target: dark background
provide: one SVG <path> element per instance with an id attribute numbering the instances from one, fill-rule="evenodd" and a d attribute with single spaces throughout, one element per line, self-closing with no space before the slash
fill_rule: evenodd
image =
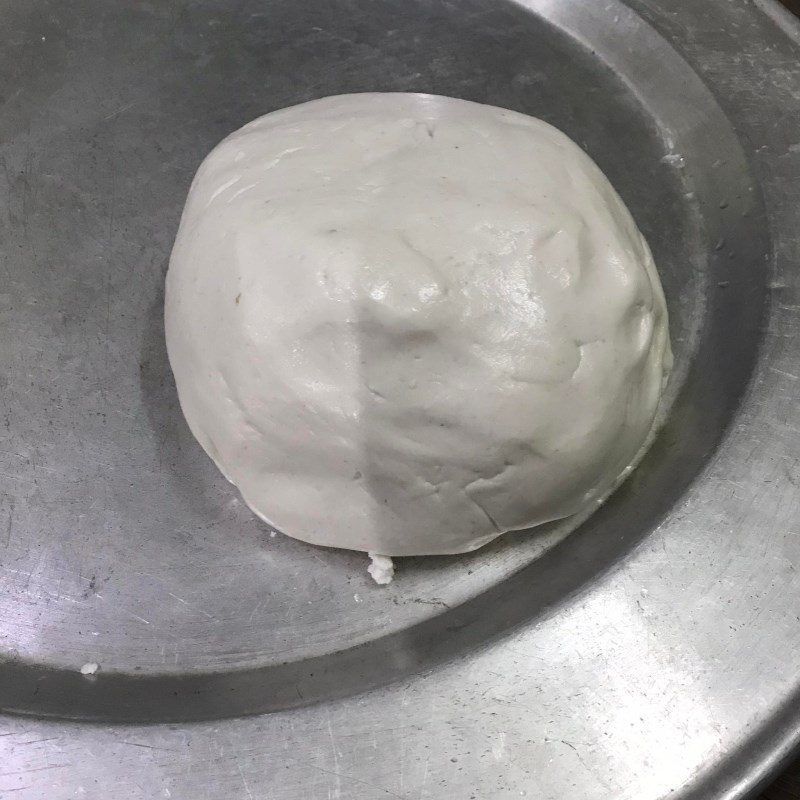
<path id="1" fill-rule="evenodd" d="M 768 788 L 762 794 L 760 800 L 796 800 L 800 799 L 800 764 L 795 763 Z"/>

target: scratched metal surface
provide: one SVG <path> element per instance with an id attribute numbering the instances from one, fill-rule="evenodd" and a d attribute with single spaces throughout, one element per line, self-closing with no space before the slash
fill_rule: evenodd
<path id="1" fill-rule="evenodd" d="M 742 797 L 782 760 L 797 739 L 800 517 L 800 427 L 793 412 L 800 398 L 797 265 L 800 248 L 800 49 L 796 26 L 770 2 L 612 0 L 590 5 L 573 0 L 377 0 L 372 3 L 262 0 L 143 3 L 35 0 L 4 4 L 0 34 L 0 411 L 0 707 L 17 715 L 0 716 L 0 797 L 250 798 L 580 798 Z M 433 91 L 512 107 L 551 120 L 583 145 L 611 177 L 653 246 L 667 292 L 678 364 L 668 425 L 633 479 L 588 521 L 515 537 L 470 557 L 404 561 L 388 590 L 370 585 L 361 556 L 312 548 L 275 535 L 254 520 L 193 442 L 180 416 L 164 352 L 161 313 L 163 272 L 188 183 L 200 159 L 225 133 L 263 112 L 323 94 L 362 90 Z M 78 673 L 86 661 L 101 665 L 93 678 Z"/>

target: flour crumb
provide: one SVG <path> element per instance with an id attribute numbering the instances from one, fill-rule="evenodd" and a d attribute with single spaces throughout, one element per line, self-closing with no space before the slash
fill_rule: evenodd
<path id="1" fill-rule="evenodd" d="M 361 599 L 358 593 L 353 594 L 353 598 L 356 603 L 360 603 L 361 601 Z"/>
<path id="2" fill-rule="evenodd" d="M 80 667 L 80 673 L 87 676 L 94 675 L 98 671 L 99 667 L 98 663 L 92 662 L 88 662 Z"/>
<path id="3" fill-rule="evenodd" d="M 394 565 L 391 558 L 369 551 L 368 555 L 371 560 L 368 571 L 376 583 L 380 585 L 387 585 L 392 581 L 394 573 Z"/>

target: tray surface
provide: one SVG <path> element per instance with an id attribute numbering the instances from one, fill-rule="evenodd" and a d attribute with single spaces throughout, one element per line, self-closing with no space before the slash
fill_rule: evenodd
<path id="1" fill-rule="evenodd" d="M 797 737 L 795 655 L 800 647 L 797 561 L 800 548 L 800 352 L 797 278 L 800 220 L 800 47 L 795 25 L 770 3 L 537 0 L 342 0 L 140 3 L 36 0 L 6 4 L 0 39 L 0 238 L 0 594 L 0 708 L 12 713 L 0 718 L 0 796 L 39 797 L 308 798 L 443 797 L 632 798 L 741 796 L 784 756 Z M 386 589 L 371 584 L 363 555 L 315 548 L 272 533 L 254 518 L 195 443 L 180 414 L 163 342 L 163 277 L 184 198 L 201 157 L 223 136 L 261 113 L 323 95 L 356 91 L 425 91 L 505 106 L 544 118 L 579 142 L 609 176 L 651 244 L 670 308 L 676 370 L 668 392 L 669 421 L 635 475 L 594 516 L 508 537 L 470 556 L 399 560 L 396 581 Z M 88 661 L 100 665 L 93 677 L 78 671 Z"/>

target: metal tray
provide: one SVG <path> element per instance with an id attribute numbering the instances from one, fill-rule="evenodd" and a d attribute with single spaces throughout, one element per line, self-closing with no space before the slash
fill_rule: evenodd
<path id="1" fill-rule="evenodd" d="M 739 798 L 755 787 L 798 739 L 800 624 L 800 325 L 800 44 L 797 26 L 768 0 L 628 0 L 306 0 L 204 0 L 128 3 L 117 0 L 9 0 L 0 14 L 0 708 L 0 798 L 230 798 L 285 800 L 405 798 Z M 668 424 L 636 474 L 590 519 L 511 536 L 471 556 L 401 560 L 395 584 L 380 589 L 366 575 L 364 556 L 308 546 L 271 533 L 251 515 L 194 442 L 181 418 L 163 344 L 162 287 L 169 250 L 190 180 L 202 156 L 225 134 L 265 111 L 332 93 L 378 90 L 427 91 L 505 106 L 548 119 L 585 147 L 621 193 L 653 247 L 668 297 L 677 362 Z M 79 673 L 87 661 L 100 664 L 95 676 Z"/>

